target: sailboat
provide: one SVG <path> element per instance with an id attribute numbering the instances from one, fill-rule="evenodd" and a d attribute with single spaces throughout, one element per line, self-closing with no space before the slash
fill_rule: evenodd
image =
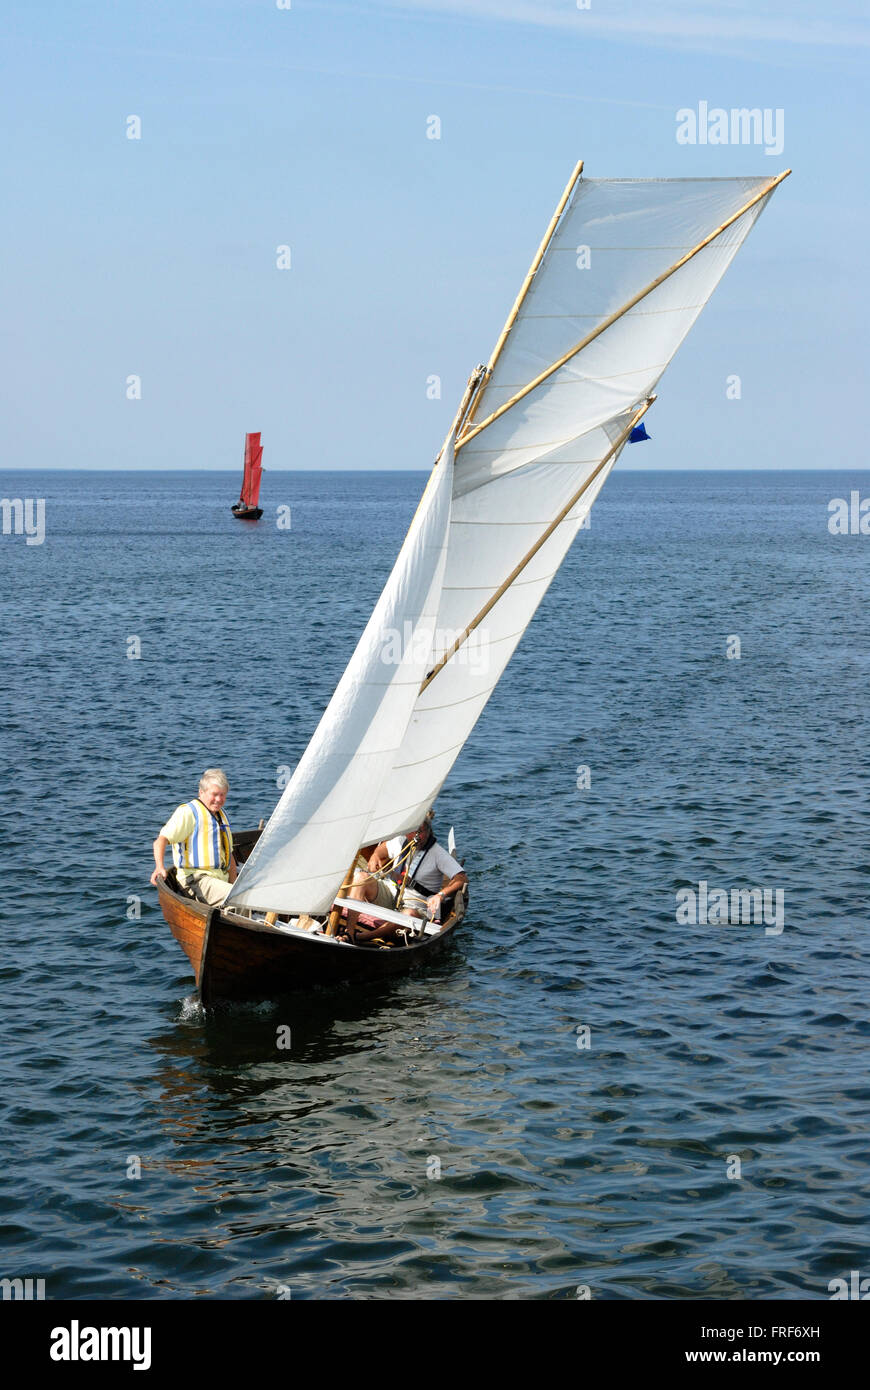
<path id="1" fill-rule="evenodd" d="M 443 924 L 405 915 L 405 936 L 388 947 L 354 944 L 341 936 L 341 921 L 354 870 L 378 843 L 417 827 L 430 809 L 576 535 L 630 437 L 646 437 L 641 427 L 668 364 L 787 171 L 772 178 L 588 179 L 580 161 L 573 171 L 487 364 L 473 370 L 392 572 L 343 675 L 288 785 L 264 828 L 236 837 L 239 874 L 220 908 L 197 902 L 170 880 L 159 888 L 163 914 L 190 959 L 203 1001 L 262 996 L 299 985 L 398 973 L 435 954 L 457 935 L 468 903 L 461 888 Z"/>
<path id="2" fill-rule="evenodd" d="M 261 436 L 259 432 L 246 434 L 242 487 L 239 501 L 231 507 L 232 512 L 238 519 L 257 520 L 262 516 L 262 509 L 258 506 L 262 471 L 262 447 L 260 443 Z"/>

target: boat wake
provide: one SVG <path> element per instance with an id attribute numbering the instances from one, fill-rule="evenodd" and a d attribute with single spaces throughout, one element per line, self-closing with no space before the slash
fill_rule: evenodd
<path id="1" fill-rule="evenodd" d="M 202 1021 L 206 1016 L 206 1011 L 198 995 L 192 994 L 181 1001 L 180 1010 L 176 1022 L 195 1022 Z"/>

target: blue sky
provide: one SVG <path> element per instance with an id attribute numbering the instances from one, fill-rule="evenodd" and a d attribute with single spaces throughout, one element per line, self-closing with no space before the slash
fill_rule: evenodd
<path id="1" fill-rule="evenodd" d="M 576 158 L 592 177 L 769 174 L 793 167 L 663 381 L 648 427 L 656 442 L 623 457 L 633 467 L 857 467 L 855 405 L 866 395 L 866 101 L 868 29 L 859 4 L 594 1 L 583 11 L 571 0 L 367 0 L 352 4 L 265 0 L 174 0 L 27 4 L 8 2 L 2 88 L 5 293 L 2 450 L 4 467 L 239 468 L 245 430 L 262 430 L 267 468 L 428 468 L 442 440 L 469 370 L 487 356 Z M 682 146 L 675 141 L 676 111 L 699 103 L 784 109 L 785 150 L 773 159 L 760 147 Z M 725 400 L 726 376 L 741 376 L 742 399 Z M 292 269 L 276 270 L 276 246 L 291 245 Z M 142 400 L 126 400 L 126 378 L 141 375 Z M 427 377 L 442 378 L 442 400 L 426 399 Z M 127 116 L 142 120 L 142 139 L 126 139 Z M 441 118 L 441 140 L 425 138 L 430 115 Z"/>

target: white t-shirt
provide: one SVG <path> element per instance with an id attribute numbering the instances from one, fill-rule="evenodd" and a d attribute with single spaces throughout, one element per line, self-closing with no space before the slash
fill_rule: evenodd
<path id="1" fill-rule="evenodd" d="M 449 880 L 458 874 L 464 872 L 460 863 L 454 859 L 438 841 L 433 844 L 430 839 L 426 847 L 413 853 L 409 866 L 408 878 L 413 880 L 416 875 L 416 868 L 423 861 L 419 881 L 422 887 L 431 895 L 441 890 L 443 879 Z M 387 848 L 391 859 L 395 859 L 404 846 L 405 836 L 398 836 L 387 842 Z"/>

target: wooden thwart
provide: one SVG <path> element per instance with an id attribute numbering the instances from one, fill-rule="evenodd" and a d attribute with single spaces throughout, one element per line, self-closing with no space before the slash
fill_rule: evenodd
<path id="1" fill-rule="evenodd" d="M 418 929 L 428 925 L 428 919 L 402 913 L 393 909 L 382 907 L 374 903 L 364 902 L 349 899 L 339 896 L 335 904 L 338 908 L 361 913 L 376 920 L 386 922 L 404 927 Z"/>

